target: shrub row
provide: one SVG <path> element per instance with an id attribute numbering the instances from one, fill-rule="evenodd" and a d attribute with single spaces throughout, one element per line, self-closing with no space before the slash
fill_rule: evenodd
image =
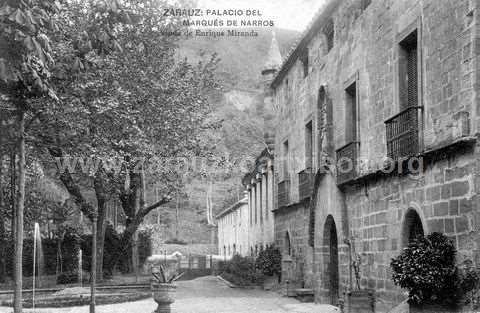
<path id="1" fill-rule="evenodd" d="M 281 254 L 278 248 L 276 248 L 273 246 L 267 246 L 266 249 L 260 251 L 260 252 L 256 259 L 252 257 L 243 257 L 237 254 L 233 256 L 231 260 L 227 261 L 224 265 L 224 270 L 221 276 L 232 283 L 239 286 L 243 286 L 262 285 L 266 276 L 272 276 L 277 275 L 280 280 L 281 268 Z"/>
<path id="2" fill-rule="evenodd" d="M 82 249 L 82 270 L 89 273 L 91 266 L 91 250 L 92 238 L 91 234 L 81 234 L 74 228 L 68 228 L 63 237 L 64 238 L 42 238 L 42 244 L 44 268 L 43 274 L 48 275 L 55 275 L 59 273 L 57 281 L 62 284 L 74 283 L 78 281 L 78 264 L 79 250 Z M 130 258 L 126 257 L 121 259 L 116 262 L 116 269 L 107 267 L 113 258 L 119 246 L 121 235 L 116 232 L 110 224 L 106 229 L 104 251 L 104 273 L 105 277 L 111 276 L 115 270 L 127 273 L 130 269 Z M 23 261 L 23 270 L 24 276 L 32 276 L 33 268 L 33 238 L 28 238 L 24 240 Z M 151 255 L 151 238 L 149 233 L 145 232 L 139 232 L 138 242 L 140 264 L 144 263 L 147 257 Z M 6 248 L 6 268 L 8 277 L 12 277 L 13 273 L 13 258 L 8 256 L 14 256 L 14 247 L 12 241 L 5 241 L 0 244 L 4 244 Z"/>

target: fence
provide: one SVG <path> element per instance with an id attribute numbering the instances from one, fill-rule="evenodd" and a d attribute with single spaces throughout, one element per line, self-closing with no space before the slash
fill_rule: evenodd
<path id="1" fill-rule="evenodd" d="M 160 256 L 156 256 L 154 260 L 147 260 L 145 268 L 146 275 L 151 272 L 152 267 L 162 265 L 169 271 L 184 273 L 180 280 L 189 280 L 204 276 L 217 275 L 223 271 L 225 262 L 212 255 L 181 255 L 173 257 L 165 255 L 164 257 Z"/>

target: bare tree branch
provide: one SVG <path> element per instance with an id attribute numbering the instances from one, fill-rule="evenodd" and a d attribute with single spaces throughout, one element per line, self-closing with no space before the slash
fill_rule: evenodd
<path id="1" fill-rule="evenodd" d="M 66 170 L 60 175 L 60 179 L 67 190 L 72 197 L 74 201 L 78 206 L 83 214 L 92 220 L 96 213 L 95 208 L 91 204 L 87 202 L 85 198 L 81 192 L 80 188 L 73 178 L 68 169 L 64 169 Z M 49 148 L 49 154 L 55 158 L 59 158 L 63 157 L 63 152 L 58 148 Z"/>

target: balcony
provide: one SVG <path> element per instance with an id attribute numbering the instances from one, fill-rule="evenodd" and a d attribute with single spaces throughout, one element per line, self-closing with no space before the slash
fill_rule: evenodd
<path id="1" fill-rule="evenodd" d="M 306 169 L 299 173 L 298 172 L 299 180 L 299 195 L 300 201 L 304 200 L 311 197 L 313 189 L 314 179 L 314 175 L 311 169 Z"/>
<path id="2" fill-rule="evenodd" d="M 394 161 L 416 155 L 420 152 L 419 135 L 421 127 L 420 123 L 423 107 L 415 106 L 417 107 L 409 107 L 386 121 L 387 156 Z"/>
<path id="3" fill-rule="evenodd" d="M 287 206 L 290 202 L 290 180 L 284 180 L 278 184 L 278 206 L 279 208 Z"/>
<path id="4" fill-rule="evenodd" d="M 352 180 L 357 177 L 357 169 L 358 157 L 360 142 L 354 141 L 344 146 L 336 151 L 337 157 L 337 184 L 342 184 Z"/>

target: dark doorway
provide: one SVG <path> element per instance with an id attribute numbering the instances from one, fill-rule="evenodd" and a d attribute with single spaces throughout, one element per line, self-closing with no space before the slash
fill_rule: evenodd
<path id="1" fill-rule="evenodd" d="M 339 271 L 338 248 L 338 239 L 336 225 L 333 218 L 330 214 L 325 222 L 324 235 L 324 245 L 328 252 L 326 259 L 327 264 L 326 269 L 327 271 L 325 276 L 327 279 L 328 288 L 329 292 L 330 304 L 334 305 L 338 305 L 339 289 Z"/>

